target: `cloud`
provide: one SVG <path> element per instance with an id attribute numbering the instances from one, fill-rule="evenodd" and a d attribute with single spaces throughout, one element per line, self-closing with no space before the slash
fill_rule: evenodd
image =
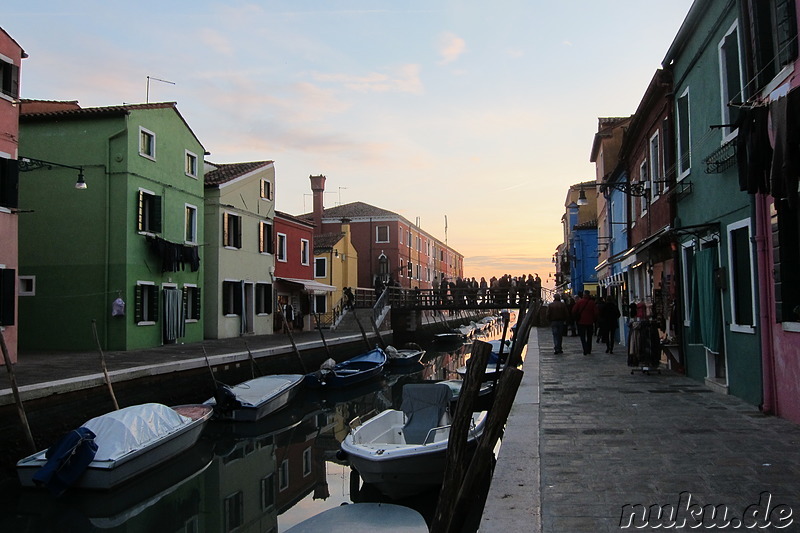
<path id="1" fill-rule="evenodd" d="M 200 30 L 199 35 L 199 40 L 205 45 L 213 51 L 222 55 L 229 56 L 234 56 L 234 48 L 229 39 L 220 32 L 214 29 L 205 28 Z"/>
<path id="2" fill-rule="evenodd" d="M 461 38 L 450 32 L 446 32 L 439 37 L 439 54 L 441 57 L 439 64 L 444 65 L 456 61 L 466 50 L 466 42 Z"/>
<path id="3" fill-rule="evenodd" d="M 416 64 L 407 64 L 399 67 L 389 73 L 373 72 L 362 75 L 354 75 L 343 73 L 316 73 L 312 75 L 315 81 L 327 83 L 339 84 L 350 90 L 361 93 L 378 93 L 395 92 L 417 94 L 421 94 L 424 88 L 420 76 L 420 66 Z"/>

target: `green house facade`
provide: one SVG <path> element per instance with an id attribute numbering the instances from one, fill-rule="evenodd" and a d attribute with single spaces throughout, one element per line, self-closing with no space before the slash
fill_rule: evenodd
<path id="1" fill-rule="evenodd" d="M 755 405 L 761 404 L 762 394 L 755 255 L 754 243 L 753 204 L 750 196 L 739 189 L 735 152 L 737 106 L 745 86 L 743 63 L 745 23 L 741 20 L 737 2 L 696 0 L 663 61 L 664 68 L 672 70 L 674 85 L 675 168 L 671 170 L 676 176 L 676 218 L 673 231 L 680 255 L 680 284 L 683 304 L 678 319 L 684 324 L 680 334 L 687 374 L 722 392 L 733 394 Z"/>
<path id="2" fill-rule="evenodd" d="M 75 102 L 23 101 L 20 119 L 20 156 L 30 160 L 30 171 L 20 173 L 20 209 L 26 211 L 19 228 L 20 276 L 30 291 L 19 298 L 20 350 L 88 350 L 97 348 L 94 332 L 105 350 L 129 350 L 173 343 L 201 341 L 205 336 L 202 314 L 204 218 L 203 147 L 172 102 L 81 109 Z M 73 189 L 78 167 L 87 185 L 85 191 Z M 55 163 L 44 166 L 39 160 Z"/>

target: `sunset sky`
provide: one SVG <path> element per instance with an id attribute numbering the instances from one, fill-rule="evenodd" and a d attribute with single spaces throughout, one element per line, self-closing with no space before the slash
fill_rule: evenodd
<path id="1" fill-rule="evenodd" d="M 689 9 L 692 0 L 438 1 L 218 1 L 4 0 L 2 26 L 30 56 L 23 63 L 21 90 L 23 99 L 76 100 L 84 107 L 146 102 L 149 82 L 149 102 L 173 101 L 216 163 L 275 160 L 277 209 L 296 215 L 311 211 L 309 174 L 326 175 L 326 207 L 359 200 L 400 214 L 464 254 L 466 276 L 539 273 L 544 281 L 553 270 L 551 257 L 562 236 L 560 220 L 568 185 L 595 178 L 589 157 L 598 117 L 632 115 Z"/>

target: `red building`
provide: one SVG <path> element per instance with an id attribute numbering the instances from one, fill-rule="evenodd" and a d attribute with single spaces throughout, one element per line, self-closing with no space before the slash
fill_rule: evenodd
<path id="1" fill-rule="evenodd" d="M 426 289 L 431 288 L 434 279 L 441 280 L 443 276 L 449 280 L 463 276 L 463 255 L 451 248 L 399 214 L 361 202 L 356 202 L 326 209 L 323 204 L 325 176 L 310 176 L 313 195 L 314 212 L 300 217 L 314 222 L 316 234 L 341 231 L 342 220 L 349 220 L 352 243 L 358 253 L 358 286 L 362 288 L 374 287 L 379 278 L 383 283 L 396 282 L 402 287 Z"/>
<path id="2" fill-rule="evenodd" d="M 18 242 L 17 195 L 18 173 L 19 105 L 19 86 L 21 61 L 28 56 L 16 42 L 0 27 L 0 233 L 0 282 L 0 327 L 12 364 L 17 358 L 17 298 Z M 0 357 L 0 365 L 4 364 L 4 360 Z M 34 288 L 25 286 L 26 290 Z"/>

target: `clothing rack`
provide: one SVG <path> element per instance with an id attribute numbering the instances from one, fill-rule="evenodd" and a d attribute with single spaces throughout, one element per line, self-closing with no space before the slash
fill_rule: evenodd
<path id="1" fill-rule="evenodd" d="M 628 336 L 628 366 L 632 367 L 636 367 L 644 374 L 649 375 L 650 371 L 655 370 L 660 373 L 661 346 L 658 327 L 658 322 L 650 320 L 631 321 Z M 633 375 L 637 370 L 635 368 L 630 371 Z"/>

